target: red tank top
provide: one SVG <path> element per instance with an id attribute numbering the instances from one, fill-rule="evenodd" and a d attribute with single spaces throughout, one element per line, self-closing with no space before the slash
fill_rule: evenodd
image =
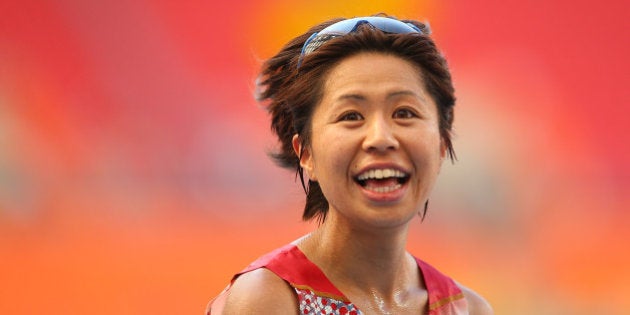
<path id="1" fill-rule="evenodd" d="M 232 283 L 240 275 L 259 268 L 266 268 L 287 282 L 297 293 L 300 314 L 349 314 L 358 315 L 362 313 L 345 295 L 334 286 L 319 268 L 306 257 L 296 245 L 290 244 L 273 251 L 259 258 L 242 271 L 234 276 Z M 461 315 L 468 314 L 466 300 L 461 290 L 453 280 L 423 261 L 415 258 L 425 282 L 428 295 L 429 315 Z M 222 293 L 209 304 L 207 314 L 220 315 L 230 284 Z"/>

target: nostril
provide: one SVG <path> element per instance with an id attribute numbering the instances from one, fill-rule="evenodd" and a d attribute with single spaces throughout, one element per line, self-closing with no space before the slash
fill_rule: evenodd
<path id="1" fill-rule="evenodd" d="M 368 119 L 367 122 L 368 127 L 365 131 L 365 136 L 363 146 L 364 150 L 369 151 L 385 151 L 395 149 L 398 147 L 398 143 L 394 128 L 386 117 L 372 117 L 372 119 Z"/>
<path id="2" fill-rule="evenodd" d="M 368 141 L 364 144 L 364 148 L 368 151 L 383 151 L 394 150 L 398 148 L 399 144 L 395 137 L 389 137 L 385 138 L 373 139 L 369 141 Z"/>

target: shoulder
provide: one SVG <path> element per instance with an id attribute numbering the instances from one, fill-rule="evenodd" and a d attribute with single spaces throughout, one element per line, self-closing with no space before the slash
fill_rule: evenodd
<path id="1" fill-rule="evenodd" d="M 494 312 L 490 304 L 480 295 L 474 291 L 458 283 L 457 282 L 457 286 L 461 289 L 463 294 L 467 301 L 469 312 L 470 315 L 494 315 Z"/>
<path id="2" fill-rule="evenodd" d="M 466 300 L 468 307 L 469 315 L 494 315 L 492 308 L 488 302 L 480 295 L 472 290 L 462 285 L 450 277 L 441 272 L 425 262 L 416 258 L 417 261 L 422 270 L 427 288 L 436 292 L 442 292 L 446 298 L 452 294 L 461 292 Z"/>
<path id="3" fill-rule="evenodd" d="M 222 315 L 239 314 L 257 314 L 261 313 L 268 314 L 289 314 L 288 310 L 293 310 L 296 315 L 299 308 L 295 292 L 285 281 L 269 270 L 265 268 L 259 268 L 241 275 L 234 282 L 228 293 L 223 310 Z"/>

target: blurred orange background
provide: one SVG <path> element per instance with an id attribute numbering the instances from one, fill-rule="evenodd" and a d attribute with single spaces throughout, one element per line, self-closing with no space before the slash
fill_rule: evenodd
<path id="1" fill-rule="evenodd" d="M 266 114 L 252 98 L 253 84 L 259 65 L 291 38 L 324 19 L 386 12 L 399 17 L 430 21 L 435 39 L 451 64 L 458 96 L 454 144 L 460 161 L 445 165 L 430 204 L 428 219 L 413 223 L 408 249 L 489 299 L 498 314 L 630 314 L 630 173 L 628 136 L 630 55 L 628 2 L 619 0 L 596 3 L 589 1 L 323 1 L 249 0 L 229 2 L 191 1 L 0 1 L 0 314 L 202 314 L 207 302 L 221 291 L 232 275 L 255 258 L 312 230 L 316 224 L 300 222 L 304 196 L 292 173 L 275 167 L 264 153 L 275 146 Z"/>

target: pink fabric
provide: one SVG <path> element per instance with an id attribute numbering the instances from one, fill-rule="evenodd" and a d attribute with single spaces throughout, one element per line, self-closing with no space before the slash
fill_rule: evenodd
<path id="1" fill-rule="evenodd" d="M 453 315 L 468 314 L 468 309 L 466 300 L 461 290 L 450 277 L 446 276 L 429 264 L 417 258 L 416 260 L 424 278 L 428 293 L 429 315 Z"/>
<path id="2" fill-rule="evenodd" d="M 318 267 L 307 258 L 295 244 L 289 244 L 273 251 L 261 257 L 232 278 L 232 284 L 240 275 L 259 268 L 266 268 L 274 273 L 291 285 L 296 291 L 300 308 L 300 314 L 362 314 L 341 291 L 336 288 Z M 466 300 L 461 290 L 452 279 L 446 276 L 430 265 L 423 261 L 416 258 L 417 263 L 426 284 L 428 295 L 429 315 L 463 315 L 468 314 Z M 207 314 L 220 315 L 227 291 L 229 291 L 231 284 L 217 298 L 210 302 Z"/>

